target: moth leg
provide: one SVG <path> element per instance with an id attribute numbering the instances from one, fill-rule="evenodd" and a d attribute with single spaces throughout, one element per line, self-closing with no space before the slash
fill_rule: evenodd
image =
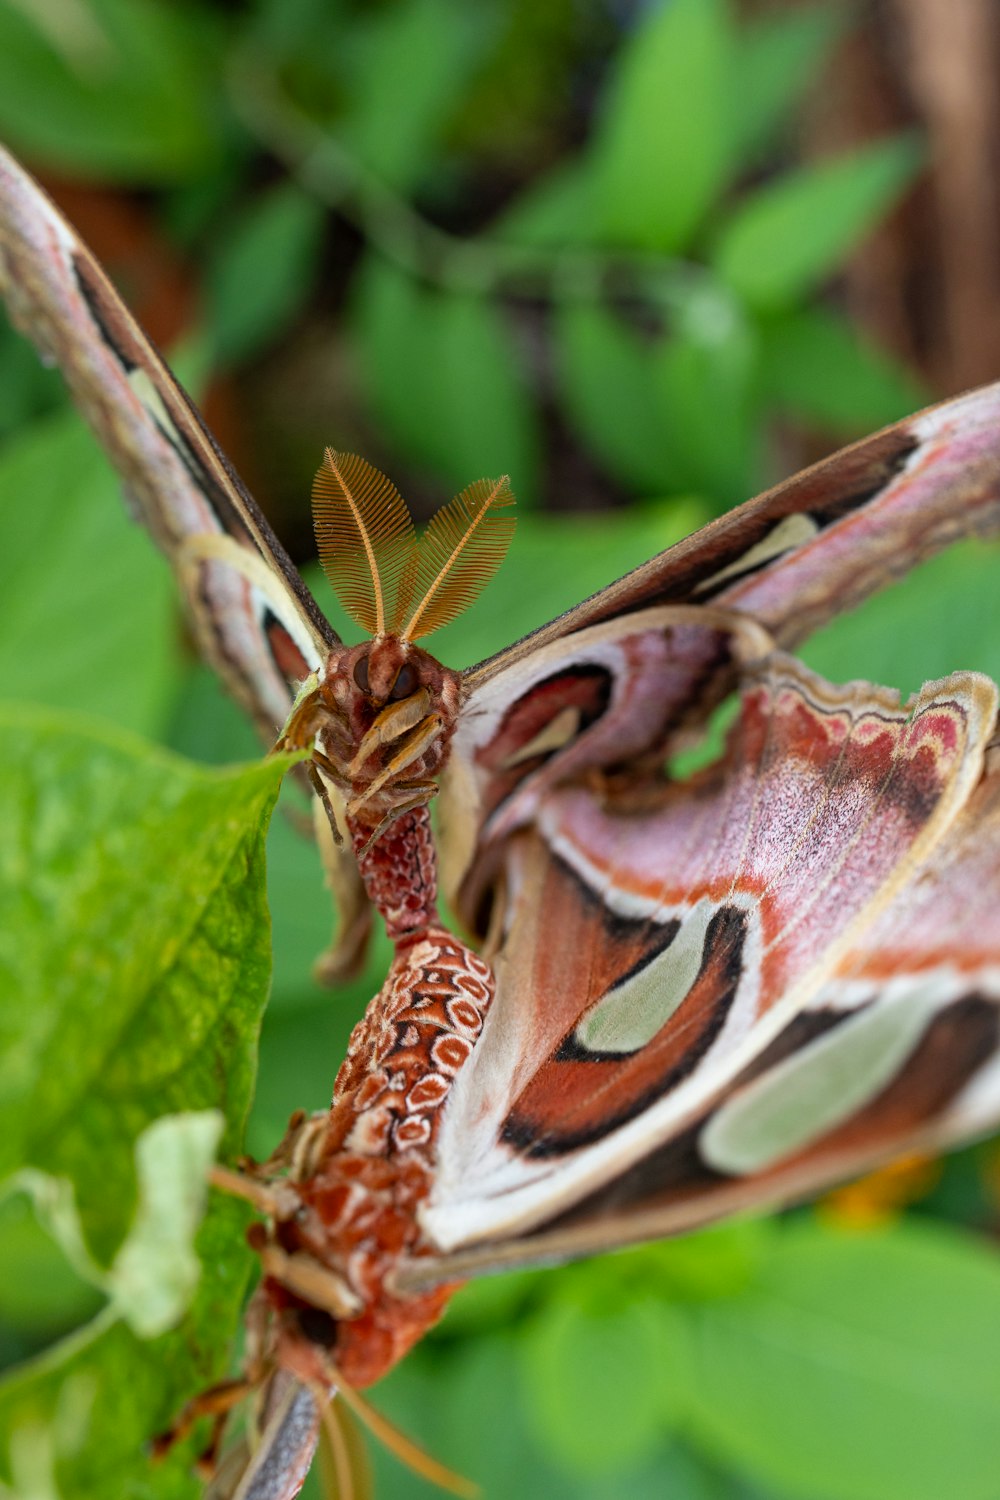
<path id="1" fill-rule="evenodd" d="M 227 1418 L 235 1406 L 252 1392 L 254 1387 L 251 1379 L 242 1378 L 220 1382 L 200 1393 L 186 1403 L 169 1429 L 153 1438 L 151 1447 L 154 1460 L 164 1457 L 174 1445 L 187 1437 L 198 1422 L 205 1418 L 214 1418 L 209 1441 L 199 1456 L 196 1466 L 201 1478 L 210 1479 L 215 1470 L 220 1445 Z"/>
<path id="2" fill-rule="evenodd" d="M 245 1348 L 244 1367 L 245 1378 L 254 1390 L 262 1387 L 270 1367 L 266 1354 L 269 1345 L 273 1311 L 262 1284 L 258 1284 L 248 1302 L 244 1319 Z"/>
<path id="3" fill-rule="evenodd" d="M 338 1397 L 356 1420 L 407 1468 L 429 1483 L 467 1500 L 474 1500 L 481 1494 L 478 1487 L 431 1456 L 371 1404 L 343 1378 L 331 1360 L 324 1356 L 323 1362 L 331 1386 L 335 1386 Z M 322 1400 L 322 1387 L 312 1387 L 321 1415 L 329 1409 L 329 1402 Z"/>
<path id="4" fill-rule="evenodd" d="M 430 694 L 424 687 L 397 703 L 391 703 L 380 713 L 362 739 L 348 769 L 350 775 L 358 775 L 366 759 L 377 749 L 384 745 L 396 742 L 425 720 L 430 703 Z"/>
<path id="5" fill-rule="evenodd" d="M 359 1425 L 342 1402 L 327 1398 L 321 1405 L 316 1397 L 322 1425 L 319 1452 L 321 1484 L 325 1500 L 347 1500 L 369 1496 L 373 1493 L 373 1482 L 370 1462 Z"/>
<path id="6" fill-rule="evenodd" d="M 420 759 L 440 733 L 443 720 L 437 715 L 429 715 L 403 739 L 397 752 L 368 786 L 348 803 L 348 814 L 353 815 L 368 801 L 381 790 L 386 783 L 396 778 L 409 766 Z"/>
<path id="7" fill-rule="evenodd" d="M 265 1161 L 259 1163 L 250 1158 L 243 1158 L 240 1163 L 241 1171 L 246 1175 L 266 1179 L 275 1175 L 291 1163 L 298 1145 L 313 1117 L 302 1109 L 297 1109 L 291 1115 L 284 1136 Z"/>
<path id="8" fill-rule="evenodd" d="M 311 762 L 307 768 L 307 774 L 317 799 L 327 819 L 331 836 L 335 844 L 340 846 L 343 842 L 343 838 L 338 825 L 335 811 L 326 786 L 315 764 Z"/>
<path id="9" fill-rule="evenodd" d="M 357 1318 L 364 1305 L 343 1279 L 310 1255 L 303 1253 L 287 1253 L 275 1244 L 267 1242 L 253 1248 L 259 1249 L 263 1274 L 279 1283 L 311 1306 L 326 1311 L 337 1320 Z"/>
<path id="10" fill-rule="evenodd" d="M 397 790 L 407 794 L 386 814 L 370 835 L 360 851 L 360 855 L 366 854 L 376 841 L 404 814 L 428 803 L 436 795 L 438 788 L 434 781 L 416 782 L 400 783 Z"/>
<path id="11" fill-rule="evenodd" d="M 208 1179 L 211 1185 L 217 1189 L 248 1201 L 260 1214 L 279 1219 L 291 1217 L 300 1201 L 294 1190 L 281 1179 L 266 1182 L 258 1180 L 256 1173 L 261 1169 L 252 1169 L 248 1172 L 239 1172 L 217 1165 L 209 1170 Z"/>
<path id="12" fill-rule="evenodd" d="M 309 767 L 320 771 L 334 783 L 340 789 L 349 790 L 351 784 L 341 766 L 323 751 L 314 748 Z"/>

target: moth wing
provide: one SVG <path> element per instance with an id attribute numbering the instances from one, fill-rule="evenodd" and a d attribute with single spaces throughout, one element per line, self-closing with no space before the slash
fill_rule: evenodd
<path id="1" fill-rule="evenodd" d="M 793 648 L 831 618 L 854 607 L 903 572 L 965 534 L 984 535 L 1000 527 L 1000 383 L 991 384 L 929 408 L 837 452 L 727 513 L 465 674 L 470 692 L 538 649 L 579 631 L 633 612 L 675 603 L 713 604 L 748 614 L 763 624 L 782 648 Z"/>
<path id="2" fill-rule="evenodd" d="M 465 703 L 443 782 L 441 855 L 445 889 L 470 922 L 502 838 L 531 821 L 551 791 L 572 776 L 633 764 L 682 746 L 739 678 L 751 641 L 734 654 L 731 623 L 736 618 L 759 629 L 758 655 L 775 644 L 788 648 L 961 535 L 991 533 L 1000 526 L 1000 383 L 940 404 L 839 452 L 721 517 L 516 644 L 464 673 Z"/>
<path id="3" fill-rule="evenodd" d="M 157 350 L 135 322 L 98 263 L 33 179 L 0 147 L 0 283 L 15 323 L 34 341 L 46 361 L 58 364 L 78 405 L 121 478 L 128 501 L 168 557 L 176 573 L 203 652 L 270 743 L 286 719 L 298 684 L 320 665 L 338 638 L 322 615 L 271 528 Z"/>
<path id="4" fill-rule="evenodd" d="M 205 1500 L 294 1500 L 306 1479 L 320 1435 L 320 1417 L 314 1395 L 295 1378 L 281 1370 L 272 1375 L 265 1388 L 260 1419 L 252 1438 L 246 1434 L 226 1451 L 206 1491 Z"/>
<path id="5" fill-rule="evenodd" d="M 789 659 L 777 656 L 744 690 L 741 714 L 722 762 L 683 784 L 595 793 L 576 786 L 551 795 L 535 826 L 510 840 L 496 957 L 497 994 L 479 1045 L 454 1087 L 439 1138 L 439 1174 L 422 1219 L 442 1257 L 400 1272 L 401 1288 L 497 1266 L 561 1259 L 695 1226 L 738 1208 L 801 1196 L 899 1151 L 980 1132 L 1000 1117 L 1000 766 L 992 749 L 998 692 L 986 678 L 966 672 L 927 686 L 907 704 L 865 683 L 835 688 Z"/>

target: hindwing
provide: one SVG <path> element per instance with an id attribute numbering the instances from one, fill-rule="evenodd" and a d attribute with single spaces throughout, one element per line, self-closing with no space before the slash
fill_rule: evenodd
<path id="1" fill-rule="evenodd" d="M 898 1151 L 987 1128 L 999 1118 L 1000 796 L 996 771 L 996 688 L 979 674 L 958 673 L 900 704 L 895 694 L 859 683 L 837 688 L 778 653 L 749 674 L 722 762 L 681 782 L 569 787 L 550 792 L 531 826 L 510 838 L 501 865 L 501 915 L 495 916 L 497 998 L 480 1044 L 458 1084 L 441 1133 L 439 1178 L 424 1217 L 427 1234 L 449 1254 L 416 1278 L 581 1253 L 691 1226 L 737 1207 L 803 1194 Z"/>

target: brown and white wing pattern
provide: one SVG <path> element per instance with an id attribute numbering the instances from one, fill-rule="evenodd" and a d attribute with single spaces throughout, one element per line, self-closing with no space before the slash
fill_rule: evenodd
<path id="1" fill-rule="evenodd" d="M 805 1192 L 912 1142 L 981 1128 L 1000 1115 L 995 961 L 1000 957 L 1000 800 L 987 750 L 996 722 L 997 689 L 977 673 L 954 674 L 901 705 L 894 694 L 860 683 L 837 688 L 779 654 L 750 676 L 724 760 L 685 782 L 566 787 L 550 793 L 535 821 L 508 842 L 496 962 L 497 997 L 480 1044 L 458 1084 L 441 1130 L 439 1178 L 423 1218 L 428 1238 L 444 1252 L 440 1274 L 586 1252 L 703 1222 L 729 1209 Z M 983 942 L 961 955 L 977 929 Z"/>
<path id="2" fill-rule="evenodd" d="M 0 285 L 15 324 L 33 340 L 46 361 L 59 365 L 75 400 L 122 479 L 128 501 L 173 564 L 203 652 L 234 695 L 251 714 L 263 737 L 270 742 L 286 719 L 298 683 L 319 666 L 337 639 L 256 505 L 157 350 L 135 322 L 96 260 L 31 177 L 0 147 Z"/>
<path id="3" fill-rule="evenodd" d="M 464 673 L 465 705 L 446 774 L 442 850 L 445 885 L 461 907 L 478 893 L 461 894 L 461 880 L 472 866 L 482 877 L 491 844 L 530 819 L 550 788 L 593 767 L 623 766 L 659 753 L 679 734 L 697 727 L 737 679 L 747 652 L 732 653 L 732 619 L 752 621 L 777 644 L 787 648 L 960 536 L 989 534 L 1000 527 L 1000 384 L 940 404 L 839 453 L 718 519 L 507 650 Z M 695 611 L 706 625 L 716 616 L 718 632 L 694 625 Z"/>
<path id="4" fill-rule="evenodd" d="M 579 1205 L 558 1228 L 540 1231 L 551 1253 L 580 1254 L 612 1244 L 681 1231 L 744 1208 L 793 1201 L 908 1151 L 937 1151 L 996 1129 L 1000 1120 L 1000 762 L 996 745 L 987 752 L 984 776 L 928 861 L 914 870 L 871 926 L 843 956 L 812 998 L 763 1051 L 686 1130 L 620 1180 Z"/>

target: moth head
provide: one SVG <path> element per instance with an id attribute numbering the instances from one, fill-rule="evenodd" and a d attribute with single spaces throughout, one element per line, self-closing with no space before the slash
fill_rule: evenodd
<path id="1" fill-rule="evenodd" d="M 434 657 L 399 635 L 375 636 L 375 638 L 347 650 L 341 671 L 348 681 L 351 694 L 360 694 L 377 709 L 407 701 L 423 689 L 435 694 L 442 670 Z"/>
<path id="2" fill-rule="evenodd" d="M 400 738 L 428 722 L 442 728 L 453 726 L 461 698 L 461 674 L 450 670 L 420 647 L 398 635 L 385 635 L 331 653 L 328 661 L 325 690 L 346 716 L 354 746 L 353 770 L 360 771 L 374 752 L 390 758 Z M 379 769 L 381 760 L 366 764 L 369 772 Z"/>
<path id="3" fill-rule="evenodd" d="M 508 477 L 476 481 L 436 513 L 419 539 L 405 502 L 389 479 L 360 457 L 327 449 L 313 485 L 314 525 L 321 564 L 344 609 L 374 640 L 368 658 L 368 679 L 380 697 L 391 668 L 391 654 L 382 649 L 383 638 L 396 639 L 403 647 L 437 630 L 466 610 L 500 567 L 514 534 L 513 497 Z"/>
<path id="4" fill-rule="evenodd" d="M 409 662 L 408 642 L 395 635 L 377 637 L 356 656 L 351 674 L 354 686 L 378 705 L 401 701 L 411 696 L 420 685 L 419 664 Z"/>

